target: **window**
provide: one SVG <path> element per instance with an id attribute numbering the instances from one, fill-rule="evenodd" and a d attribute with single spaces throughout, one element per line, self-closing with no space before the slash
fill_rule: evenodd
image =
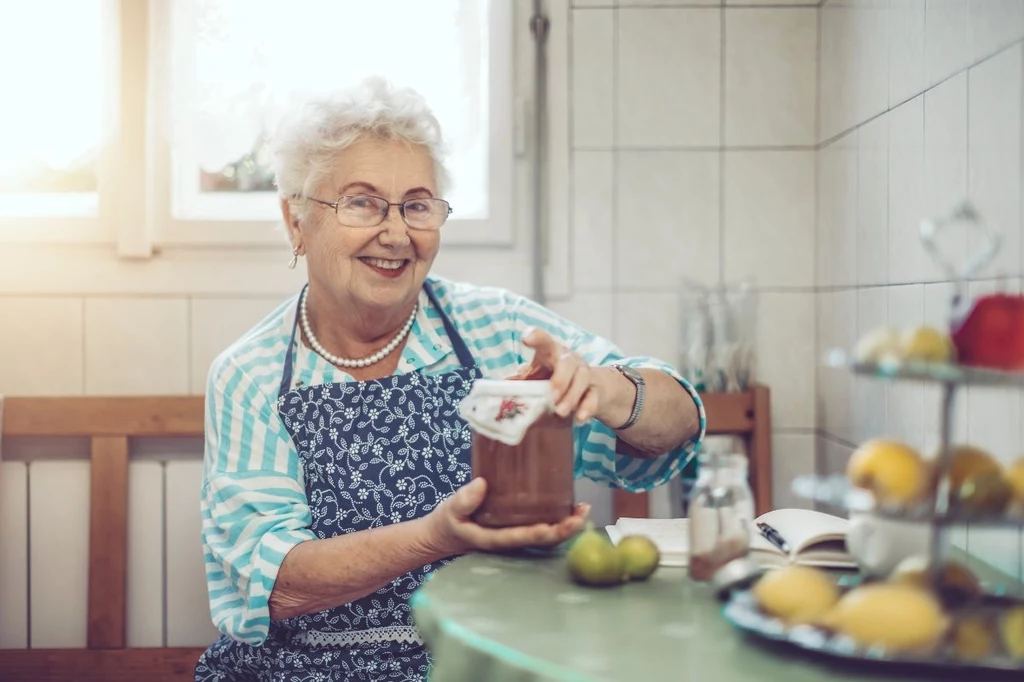
<path id="1" fill-rule="evenodd" d="M 109 119 L 109 18 L 104 0 L 36 0 L 7 4 L 0 26 L 0 90 L 4 95 L 4 104 L 0 111 L 0 216 L 7 218 L 69 216 L 94 218 L 97 214 L 100 159 L 106 134 L 103 122 Z"/>
<path id="2" fill-rule="evenodd" d="M 446 237 L 485 243 L 508 240 L 511 232 L 512 126 L 511 4 L 505 0 L 301 0 L 284 5 L 278 0 L 176 0 L 170 8 L 169 71 L 163 75 L 171 92 L 162 111 L 169 136 L 166 220 L 159 224 L 159 242 L 233 241 L 237 237 L 278 242 L 283 238 L 268 228 L 280 216 L 266 146 L 284 110 L 308 94 L 330 90 L 357 80 L 369 73 L 380 73 L 420 91 L 437 114 L 446 137 L 453 183 L 447 197 L 456 211 L 446 227 Z"/>
<path id="3" fill-rule="evenodd" d="M 6 5 L 0 27 L 0 59 L 19 68 L 0 68 L 0 91 L 22 105 L 0 109 L 0 229 L 19 241 L 42 233 L 41 226 L 60 226 L 60 240 L 116 242 L 122 255 L 146 256 L 154 245 L 282 244 L 278 204 L 267 164 L 266 143 L 284 109 L 307 94 L 337 88 L 375 72 L 422 91 L 442 122 L 454 184 L 447 196 L 455 210 L 444 231 L 449 243 L 511 245 L 517 193 L 522 194 L 523 116 L 529 70 L 513 65 L 513 48 L 529 28 L 507 0 L 241 0 L 35 0 Z M 533 55 L 517 46 L 518 58 L 528 63 Z"/>

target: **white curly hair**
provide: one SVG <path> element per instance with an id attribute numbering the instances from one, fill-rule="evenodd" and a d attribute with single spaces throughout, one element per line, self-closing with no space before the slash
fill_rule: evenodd
<path id="1" fill-rule="evenodd" d="M 396 86 L 383 77 L 373 75 L 351 87 L 308 99 L 284 116 L 271 142 L 272 165 L 279 196 L 288 200 L 293 217 L 304 218 L 310 202 L 300 199 L 310 195 L 321 181 L 332 172 L 337 153 L 351 145 L 362 136 L 371 135 L 383 140 L 396 140 L 423 146 L 428 152 L 433 162 L 438 190 L 442 197 L 448 186 L 449 176 L 443 162 L 444 144 L 439 123 L 423 96 L 412 88 Z"/>

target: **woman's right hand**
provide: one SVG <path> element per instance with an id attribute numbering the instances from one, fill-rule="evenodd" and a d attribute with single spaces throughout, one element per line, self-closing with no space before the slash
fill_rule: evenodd
<path id="1" fill-rule="evenodd" d="M 584 503 L 578 504 L 570 516 L 555 524 L 540 524 L 503 528 L 488 528 L 475 523 L 470 517 L 482 503 L 486 494 L 486 481 L 481 478 L 475 478 L 444 501 L 426 517 L 430 535 L 428 542 L 443 556 L 462 554 L 473 550 L 498 551 L 530 547 L 553 547 L 577 535 L 583 528 L 591 506 Z"/>

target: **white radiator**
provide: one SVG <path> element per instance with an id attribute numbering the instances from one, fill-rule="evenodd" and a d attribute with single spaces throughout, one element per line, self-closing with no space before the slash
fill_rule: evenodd
<path id="1" fill-rule="evenodd" d="M 0 648 L 81 648 L 86 646 L 89 461 L 81 459 L 0 462 Z M 127 645 L 131 647 L 164 646 L 206 646 L 218 636 L 209 616 L 200 541 L 200 486 L 202 463 L 195 455 L 166 461 L 132 460 L 129 466 L 129 494 L 127 600 Z"/>

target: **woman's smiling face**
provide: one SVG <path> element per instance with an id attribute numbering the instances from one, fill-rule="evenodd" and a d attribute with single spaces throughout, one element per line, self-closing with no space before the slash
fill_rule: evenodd
<path id="1" fill-rule="evenodd" d="M 391 206 L 385 221 L 374 227 L 354 227 L 343 225 L 330 207 L 313 203 L 307 219 L 298 225 L 299 238 L 305 250 L 310 280 L 338 301 L 347 300 L 359 307 L 378 309 L 405 306 L 416 298 L 435 259 L 440 243 L 440 230 L 411 229 L 404 221 L 397 206 Z M 389 141 L 366 135 L 338 153 L 333 170 L 312 195 L 319 200 L 333 202 L 343 196 L 364 195 L 382 198 L 393 204 L 413 199 L 437 197 L 437 185 L 433 161 L 425 148 L 399 141 Z"/>

